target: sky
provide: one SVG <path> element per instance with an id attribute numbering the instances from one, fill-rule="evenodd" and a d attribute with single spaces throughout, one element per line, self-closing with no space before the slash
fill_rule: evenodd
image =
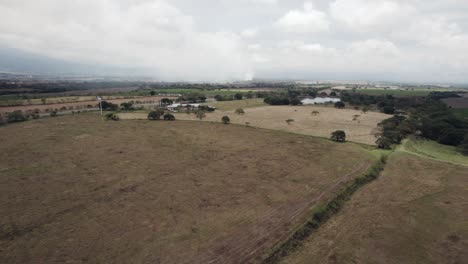
<path id="1" fill-rule="evenodd" d="M 224 81 L 247 80 L 254 78 L 321 80 L 358 80 L 420 82 L 468 82 L 468 0 L 317 0 L 307 1 L 285 0 L 43 0 L 0 0 L 0 47 L 72 63 L 130 69 L 135 72 L 167 81 Z"/>

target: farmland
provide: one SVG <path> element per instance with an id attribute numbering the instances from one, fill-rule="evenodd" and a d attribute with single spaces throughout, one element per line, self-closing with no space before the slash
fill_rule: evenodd
<path id="1" fill-rule="evenodd" d="M 171 122 L 139 121 L 104 122 L 97 114 L 82 114 L 36 120 L 0 127 L 0 196 L 1 200 L 0 263 L 43 263 L 64 262 L 83 263 L 250 263 L 260 260 L 276 244 L 285 239 L 314 207 L 324 202 L 349 181 L 366 172 L 375 158 L 363 149 L 352 144 L 337 144 L 326 140 L 288 133 L 234 125 L 228 126 L 217 123 L 182 121 Z"/>
<path id="2" fill-rule="evenodd" d="M 351 141 L 365 144 L 374 145 L 375 141 L 374 133 L 378 123 L 391 116 L 380 113 L 370 112 L 365 114 L 358 110 L 344 109 L 338 109 L 331 107 L 309 106 L 265 106 L 245 109 L 245 115 L 236 115 L 233 110 L 223 111 L 216 111 L 213 113 L 207 113 L 205 121 L 220 122 L 222 116 L 226 115 L 230 117 L 232 123 L 270 129 L 329 138 L 331 132 L 338 130 L 344 130 L 347 135 L 347 139 Z M 124 113 L 119 116 L 124 119 L 146 119 L 147 113 Z M 194 114 L 185 114 L 179 113 L 176 118 L 184 120 L 198 120 Z M 295 121 L 289 124 L 284 121 L 292 118 Z M 311 114 L 315 111 L 320 113 L 316 115 Z M 356 115 L 359 116 L 356 120 L 353 120 Z"/>
<path id="3" fill-rule="evenodd" d="M 468 216 L 468 177 L 468 167 L 422 158 L 401 152 L 391 155 L 385 170 L 379 179 L 367 185 L 357 192 L 342 210 L 334 219 L 326 223 L 321 229 L 306 240 L 302 248 L 283 259 L 282 264 L 308 263 L 312 260 L 317 263 L 465 263 L 468 258 L 468 228 L 466 220 Z"/>

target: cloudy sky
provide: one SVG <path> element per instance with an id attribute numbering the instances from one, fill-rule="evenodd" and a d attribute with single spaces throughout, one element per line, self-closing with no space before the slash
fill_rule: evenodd
<path id="1" fill-rule="evenodd" d="M 136 69 L 143 74 L 166 80 L 207 81 L 225 81 L 265 78 L 376 80 L 432 82 L 468 82 L 468 0 L 317 0 L 307 1 L 285 0 L 25 0 L 0 0 L 0 47 L 8 48 L 70 62 Z"/>

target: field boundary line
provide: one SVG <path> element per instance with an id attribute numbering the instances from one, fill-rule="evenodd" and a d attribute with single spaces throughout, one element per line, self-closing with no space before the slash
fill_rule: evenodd
<path id="1" fill-rule="evenodd" d="M 349 185 L 337 194 L 331 201 L 326 204 L 321 206 L 314 210 L 308 220 L 293 233 L 292 233 L 290 237 L 271 252 L 261 263 L 264 264 L 272 264 L 279 263 L 279 261 L 302 246 L 304 241 L 320 228 L 320 226 L 324 224 L 336 214 L 338 213 L 348 200 L 350 200 L 353 194 L 362 187 L 378 178 L 385 167 L 387 156 L 382 155 L 380 159 L 374 163 L 364 175 L 357 178 Z"/>

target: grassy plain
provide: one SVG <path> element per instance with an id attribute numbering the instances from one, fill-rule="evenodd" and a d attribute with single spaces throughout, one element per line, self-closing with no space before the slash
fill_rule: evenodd
<path id="1" fill-rule="evenodd" d="M 336 144 L 326 140 L 282 132 L 215 123 L 180 121 L 102 121 L 97 114 L 82 114 L 36 120 L 0 127 L 0 263 L 251 263 L 259 260 L 275 244 L 285 239 L 315 206 L 327 200 L 347 182 L 364 173 L 375 158 L 362 149 L 352 144 Z"/>
<path id="2" fill-rule="evenodd" d="M 380 113 L 370 112 L 365 114 L 358 110 L 346 109 L 337 109 L 333 107 L 309 106 L 262 106 L 264 107 L 247 108 L 244 115 L 236 115 L 233 110 L 224 111 L 220 110 L 211 113 L 207 113 L 204 121 L 221 122 L 222 116 L 228 115 L 232 123 L 270 129 L 329 138 L 331 133 L 336 130 L 344 130 L 349 141 L 373 145 L 375 144 L 375 138 L 374 133 L 378 123 L 391 116 Z M 118 115 L 124 119 L 146 119 L 147 114 L 143 113 L 124 113 Z M 197 120 L 196 116 L 192 114 L 178 113 L 175 118 L 183 120 Z M 289 119 L 295 120 L 289 124 L 285 122 Z M 315 111 L 320 113 L 316 115 L 311 114 Z M 355 115 L 360 116 L 355 120 L 353 120 Z"/>
<path id="3" fill-rule="evenodd" d="M 455 147 L 446 145 L 438 144 L 437 142 L 428 140 L 420 139 L 415 139 L 414 138 L 410 139 L 404 140 L 403 144 L 397 147 L 399 150 L 411 153 L 417 155 L 421 157 L 426 158 L 443 161 L 455 164 L 459 164 L 468 166 L 468 157 L 461 154 Z"/>
<path id="4" fill-rule="evenodd" d="M 302 248 L 283 259 L 282 264 L 303 263 L 383 263 L 433 264 L 465 263 L 468 258 L 468 187 L 468 167 L 426 159 L 402 152 L 397 152 L 391 155 L 384 172 L 378 179 L 360 189 L 337 215 L 306 240 Z"/>

